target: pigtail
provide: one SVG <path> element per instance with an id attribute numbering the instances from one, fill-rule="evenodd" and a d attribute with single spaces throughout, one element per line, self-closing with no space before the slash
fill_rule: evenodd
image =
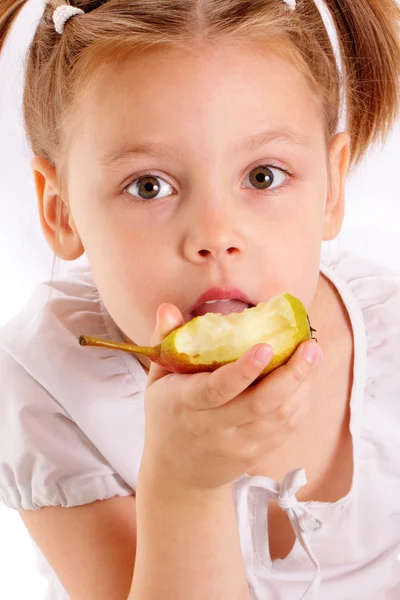
<path id="1" fill-rule="evenodd" d="M 400 17 L 400 9 L 395 0 L 324 0 L 333 18 L 337 32 L 346 84 L 347 118 L 347 130 L 352 140 L 352 164 L 357 163 L 370 144 L 380 141 L 384 143 L 398 116 L 399 110 L 400 33 L 399 29 Z"/>
<path id="2" fill-rule="evenodd" d="M 26 2 L 26 0 L 1 0 L 0 9 L 0 53 L 4 45 L 7 35 L 11 28 L 12 24 L 19 13 L 22 7 Z"/>

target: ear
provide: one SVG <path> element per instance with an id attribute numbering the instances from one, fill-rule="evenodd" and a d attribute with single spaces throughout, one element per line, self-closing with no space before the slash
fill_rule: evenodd
<path id="1" fill-rule="evenodd" d="M 42 230 L 47 242 L 54 253 L 60 258 L 67 261 L 71 261 L 77 259 L 85 252 L 74 223 L 67 203 L 60 197 L 60 192 L 56 168 L 49 163 L 43 156 L 35 156 L 31 162 L 36 190 L 41 226 Z M 59 212 L 59 224 L 57 224 L 57 212 Z"/>
<path id="2" fill-rule="evenodd" d="M 328 154 L 329 184 L 328 194 L 325 212 L 323 234 L 323 241 L 328 241 L 334 239 L 340 232 L 343 223 L 345 211 L 345 186 L 349 167 L 350 155 L 350 137 L 345 131 L 337 134 L 333 137 L 329 146 Z"/>

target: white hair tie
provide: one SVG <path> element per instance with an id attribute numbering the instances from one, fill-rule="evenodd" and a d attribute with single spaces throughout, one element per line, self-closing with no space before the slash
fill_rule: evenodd
<path id="1" fill-rule="evenodd" d="M 283 0 L 286 5 L 292 10 L 294 11 L 296 8 L 296 0 Z"/>
<path id="2" fill-rule="evenodd" d="M 61 35 L 64 30 L 65 24 L 72 16 L 80 14 L 85 14 L 83 10 L 69 5 L 61 5 L 55 9 L 53 15 L 53 19 L 55 26 L 55 30 Z"/>

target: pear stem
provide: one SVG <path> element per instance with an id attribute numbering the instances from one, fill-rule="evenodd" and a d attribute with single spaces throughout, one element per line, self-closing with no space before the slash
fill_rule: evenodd
<path id="1" fill-rule="evenodd" d="M 119 350 L 143 355 L 147 357 L 155 363 L 160 356 L 159 348 L 160 350 L 160 345 L 153 347 L 143 347 L 125 343 L 117 343 L 86 335 L 81 335 L 79 338 L 80 345 L 85 346 L 94 346 L 106 348 Z"/>

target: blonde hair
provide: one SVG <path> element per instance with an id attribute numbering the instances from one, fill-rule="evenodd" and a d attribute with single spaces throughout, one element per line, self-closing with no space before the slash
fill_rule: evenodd
<path id="1" fill-rule="evenodd" d="M 64 179 L 64 162 L 68 152 L 68 124 L 79 109 L 79 97 L 100 65 L 126 58 L 131 54 L 159 47 L 187 48 L 199 42 L 236 42 L 246 44 L 260 42 L 270 45 L 279 54 L 287 59 L 305 76 L 321 102 L 327 140 L 336 133 L 340 112 L 340 76 L 331 42 L 320 14 L 313 0 L 298 0 L 296 10 L 291 12 L 282 0 L 124 0 L 75 0 L 73 5 L 86 13 L 69 19 L 61 36 L 56 32 L 52 16 L 55 9 L 68 1 L 52 0 L 47 4 L 28 51 L 26 66 L 23 104 L 25 129 L 34 155 L 44 156 L 54 167 L 57 163 L 62 193 L 57 205 L 57 222 L 59 227 L 63 198 L 66 203 L 68 197 Z M 347 131 L 351 137 L 350 167 L 357 165 L 370 145 L 380 140 L 384 142 L 398 115 L 400 54 L 399 37 L 400 8 L 394 0 L 324 0 L 333 19 L 339 42 L 343 73 L 343 86 L 347 107 Z M 13 21 L 26 0 L 2 0 L 0 8 L 0 50 Z"/>

